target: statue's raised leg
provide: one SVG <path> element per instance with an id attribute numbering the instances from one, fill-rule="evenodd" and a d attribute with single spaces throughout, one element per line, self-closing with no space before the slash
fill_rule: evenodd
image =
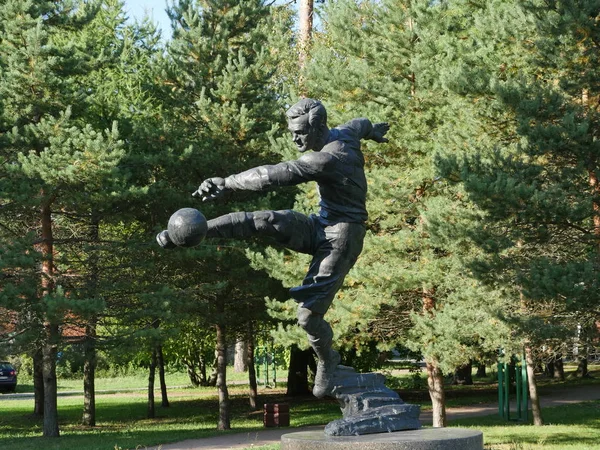
<path id="1" fill-rule="evenodd" d="M 237 212 L 227 214 L 208 221 L 208 228 L 207 237 L 218 238 L 233 238 L 242 239 L 256 237 L 264 237 L 274 240 L 281 246 L 298 252 L 312 254 L 314 247 L 314 221 L 305 215 L 291 210 L 275 211 Z"/>

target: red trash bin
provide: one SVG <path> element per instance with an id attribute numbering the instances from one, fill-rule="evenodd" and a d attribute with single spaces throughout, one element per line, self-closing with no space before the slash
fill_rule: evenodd
<path id="1" fill-rule="evenodd" d="M 289 417 L 289 404 L 268 403 L 264 405 L 264 427 L 280 427 L 289 426 L 290 422 Z"/>

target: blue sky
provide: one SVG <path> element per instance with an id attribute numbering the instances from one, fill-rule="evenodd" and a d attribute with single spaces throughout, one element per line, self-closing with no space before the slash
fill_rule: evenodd
<path id="1" fill-rule="evenodd" d="M 144 16 L 146 12 L 162 31 L 162 35 L 164 39 L 169 39 L 171 35 L 171 31 L 170 22 L 165 11 L 167 0 L 124 0 L 125 4 L 125 9 L 130 19 L 136 19 L 141 20 Z M 315 18 L 315 27 L 318 27 L 319 20 L 318 15 Z M 283 0 L 276 0 L 275 3 L 278 4 Z"/>
<path id="2" fill-rule="evenodd" d="M 125 0 L 125 9 L 130 19 L 136 19 L 141 20 L 146 13 L 152 18 L 153 22 L 157 23 L 162 32 L 163 38 L 168 38 L 170 35 L 170 22 L 165 11 L 166 5 L 166 0 Z"/>

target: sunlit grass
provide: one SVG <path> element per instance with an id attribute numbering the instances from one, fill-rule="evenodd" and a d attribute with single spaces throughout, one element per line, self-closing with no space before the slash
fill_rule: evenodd
<path id="1" fill-rule="evenodd" d="M 127 390 L 146 389 L 148 384 L 148 374 L 145 370 L 138 373 L 129 374 L 116 377 L 97 377 L 95 381 L 95 386 L 97 391 L 106 391 Z M 166 383 L 168 387 L 192 387 L 189 377 L 185 372 L 180 372 L 168 371 L 166 374 Z M 83 391 L 83 382 L 81 378 L 58 378 L 58 392 Z M 232 384 L 248 384 L 248 373 L 238 373 L 234 371 L 232 367 L 228 367 L 227 378 L 228 382 Z M 31 380 L 23 376 L 19 378 L 17 393 L 24 393 L 33 392 L 33 385 Z M 158 387 L 158 375 L 155 382 L 156 387 Z M 214 387 L 207 389 L 214 391 Z"/>
<path id="2" fill-rule="evenodd" d="M 0 399 L 0 441 L 6 449 L 88 449 L 141 448 L 196 438 L 201 438 L 224 433 L 216 431 L 218 408 L 215 388 L 181 388 L 169 390 L 170 408 L 160 407 L 160 391 L 156 391 L 156 419 L 146 419 L 147 400 L 145 390 L 147 383 L 147 374 L 97 380 L 97 389 L 113 391 L 125 389 L 131 391 L 108 395 L 97 395 L 97 426 L 93 428 L 80 426 L 83 403 L 83 396 L 58 397 L 61 439 L 42 438 L 42 419 L 32 417 L 33 399 L 19 400 Z M 487 450 L 569 449 L 600 449 L 600 401 L 583 405 L 576 405 L 544 410 L 544 417 L 549 426 L 535 427 L 511 422 L 507 423 L 495 416 L 465 419 L 451 423 L 452 426 L 472 426 L 484 432 Z M 265 402 L 289 402 L 291 409 L 291 428 L 325 424 L 341 416 L 337 402 L 330 400 L 318 400 L 311 397 L 292 399 L 284 397 L 284 389 L 264 389 L 260 390 L 259 410 Z M 227 433 L 258 431 L 262 429 L 262 410 L 251 412 L 248 406 L 247 385 L 232 385 L 229 388 L 232 399 L 231 404 L 232 430 Z M 452 387 L 448 389 L 448 407 L 497 401 L 497 393 L 493 384 L 488 382 L 472 387 Z M 409 402 L 421 404 L 423 409 L 429 408 L 431 404 L 426 390 L 410 392 L 415 398 L 403 398 Z M 189 386 L 186 375 L 180 373 L 167 375 L 168 386 Z M 81 380 L 62 380 L 61 389 L 81 391 Z M 566 382 L 565 387 L 598 380 Z M 263 450 L 277 450 L 278 444 L 265 446 Z M 236 379 L 245 379 L 248 374 L 237 374 Z M 562 388 L 562 383 L 554 383 L 556 387 Z M 597 366 L 592 369 L 600 376 Z"/>
<path id="3" fill-rule="evenodd" d="M 165 408 L 160 407 L 160 395 L 156 400 L 156 419 L 146 419 L 147 403 L 144 393 L 105 395 L 97 395 L 97 426 L 93 428 L 80 426 L 83 403 L 82 396 L 59 397 L 59 415 L 61 434 L 59 439 L 42 438 L 42 419 L 32 417 L 33 400 L 0 400 L 0 441 L 6 449 L 79 449 L 83 450 L 144 447 L 195 438 L 200 438 L 222 433 L 216 431 L 218 412 L 217 396 L 213 393 L 189 390 L 171 392 L 171 407 Z M 321 424 L 342 416 L 336 402 L 305 398 L 291 402 L 290 427 Z M 232 430 L 228 433 L 263 430 L 263 411 L 251 412 L 248 406 L 247 388 L 231 388 L 231 400 Z M 264 391 L 260 398 L 260 402 L 276 402 L 287 401 L 281 390 Z"/>
<path id="4" fill-rule="evenodd" d="M 546 449 L 553 450 L 566 449 L 575 450 L 600 449 L 600 401 L 581 403 L 543 409 L 542 414 L 545 423 L 542 427 L 516 422 L 507 422 L 498 416 L 490 416 L 457 420 L 452 422 L 452 426 L 462 426 L 476 428 L 484 432 L 486 449 L 500 450 L 517 449 L 529 450 Z"/>

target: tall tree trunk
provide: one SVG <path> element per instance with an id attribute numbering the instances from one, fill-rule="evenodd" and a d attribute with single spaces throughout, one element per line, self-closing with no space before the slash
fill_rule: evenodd
<path id="1" fill-rule="evenodd" d="M 44 323 L 44 338 L 42 367 L 44 386 L 44 404 L 43 437 L 59 437 L 59 432 L 57 402 L 57 387 L 56 368 L 57 346 L 60 339 L 60 331 L 55 319 L 47 313 Z M 50 200 L 41 207 L 41 220 L 42 238 L 40 246 L 42 257 L 42 277 L 41 284 L 43 296 L 50 295 L 54 292 L 54 274 L 52 220 L 51 213 Z M 44 191 L 41 196 L 44 198 Z"/>
<path id="2" fill-rule="evenodd" d="M 156 349 L 153 347 L 151 354 L 151 360 L 149 369 L 148 386 L 148 390 L 147 397 L 148 395 L 147 414 L 147 418 L 155 418 L 155 403 L 154 394 L 155 376 L 157 361 Z"/>
<path id="3" fill-rule="evenodd" d="M 548 377 L 548 378 L 552 378 L 554 375 L 554 360 L 549 360 L 551 361 L 546 362 L 544 369 L 544 375 Z"/>
<path id="4" fill-rule="evenodd" d="M 428 378 L 428 387 L 429 393 L 432 403 L 433 423 L 433 427 L 446 427 L 447 423 L 446 419 L 445 400 L 445 394 L 443 382 L 443 375 L 434 359 L 426 361 L 426 367 Z M 436 302 L 434 295 L 435 289 L 423 288 L 423 314 L 431 316 L 435 310 Z"/>
<path id="5" fill-rule="evenodd" d="M 525 344 L 526 367 L 528 379 L 529 394 L 531 401 L 533 421 L 534 425 L 539 426 L 543 426 L 543 421 L 541 413 L 541 408 L 537 390 L 537 385 L 535 375 L 535 364 L 532 353 L 532 350 L 529 344 Z"/>
<path id="6" fill-rule="evenodd" d="M 234 372 L 239 373 L 245 372 L 248 370 L 247 361 L 247 344 L 245 340 L 240 338 L 236 343 L 235 347 L 234 358 Z"/>
<path id="7" fill-rule="evenodd" d="M 254 355 L 254 345 L 253 324 L 250 320 L 247 325 L 247 334 L 246 341 L 247 347 L 246 356 L 247 358 L 246 363 L 248 368 L 249 384 L 249 401 L 251 410 L 257 410 L 257 401 L 258 397 Z"/>
<path id="8" fill-rule="evenodd" d="M 226 327 L 221 323 L 216 324 L 217 354 L 217 377 L 216 384 L 218 392 L 219 410 L 218 430 L 230 430 L 229 405 L 229 401 L 226 380 Z"/>
<path id="9" fill-rule="evenodd" d="M 298 41 L 299 49 L 299 62 L 300 72 L 304 69 L 309 54 L 311 42 L 313 26 L 314 0 L 300 0 L 299 11 L 299 37 Z"/>
<path id="10" fill-rule="evenodd" d="M 432 415 L 433 427 L 446 427 L 447 423 L 445 405 L 445 393 L 443 383 L 443 374 L 434 362 L 426 362 L 426 367 L 428 378 L 428 388 L 432 404 Z"/>
<path id="11" fill-rule="evenodd" d="M 581 355 L 578 357 L 579 361 L 576 373 L 576 375 L 583 378 L 589 376 L 588 367 L 588 362 L 587 355 Z"/>
<path id="12" fill-rule="evenodd" d="M 286 395 L 291 396 L 305 396 L 310 394 L 308 379 L 308 371 L 309 359 L 314 357 L 312 355 L 312 350 L 300 350 L 297 345 L 293 344 L 290 348 L 290 362 L 288 370 L 287 385 L 287 390 Z"/>
<path id="13" fill-rule="evenodd" d="M 167 388 L 165 378 L 165 370 L 164 357 L 163 352 L 162 345 L 157 345 L 156 350 L 157 362 L 159 370 L 159 377 L 161 392 L 161 407 L 168 407 L 170 406 L 167 393 Z"/>
<path id="14" fill-rule="evenodd" d="M 83 373 L 84 405 L 82 419 L 82 425 L 92 427 L 96 425 L 95 396 L 95 371 L 97 362 L 96 341 L 96 319 L 92 317 L 86 326 L 86 336 L 84 346 L 84 364 Z"/>
<path id="15" fill-rule="evenodd" d="M 59 335 L 59 327 L 56 325 L 47 325 L 47 338 L 48 342 L 44 345 L 42 366 L 44 381 L 44 403 L 43 434 L 44 437 L 59 437 L 58 413 L 57 404 L 57 388 L 56 367 L 57 347 L 55 343 Z"/>
<path id="16" fill-rule="evenodd" d="M 44 412 L 44 388 L 43 365 L 43 352 L 41 348 L 38 348 L 33 355 L 33 373 L 34 395 L 34 415 L 42 417 Z"/>
<path id="17" fill-rule="evenodd" d="M 82 425 L 92 427 L 96 425 L 95 397 L 95 373 L 97 361 L 96 343 L 97 321 L 97 316 L 94 312 L 86 324 L 86 329 L 84 347 L 84 361 L 83 376 L 84 404 L 82 418 Z M 89 297 L 94 298 L 98 296 L 98 283 L 99 277 L 98 254 L 96 250 L 92 249 L 88 258 L 90 278 L 89 281 Z M 99 243 L 99 220 L 97 214 L 92 214 L 89 236 L 91 242 L 95 244 Z"/>
<path id="18" fill-rule="evenodd" d="M 477 367 L 476 377 L 480 378 L 484 378 L 487 376 L 486 369 L 486 365 L 482 363 L 479 363 Z"/>
<path id="19" fill-rule="evenodd" d="M 454 376 L 452 384 L 457 385 L 473 385 L 472 372 L 472 361 L 468 361 L 470 362 L 460 367 L 455 370 Z"/>
<path id="20" fill-rule="evenodd" d="M 563 355 L 557 354 L 554 359 L 554 363 L 553 378 L 558 380 L 560 381 L 564 381 L 565 379 L 564 366 L 562 356 Z"/>
<path id="21" fill-rule="evenodd" d="M 219 413 L 219 417 L 217 426 L 218 430 L 230 430 L 229 401 L 226 376 L 227 354 L 226 327 L 224 323 L 225 317 L 225 299 L 222 297 L 217 297 L 216 307 L 219 318 L 216 325 L 216 369 L 217 374 L 216 379 L 216 385 L 218 393 Z"/>

